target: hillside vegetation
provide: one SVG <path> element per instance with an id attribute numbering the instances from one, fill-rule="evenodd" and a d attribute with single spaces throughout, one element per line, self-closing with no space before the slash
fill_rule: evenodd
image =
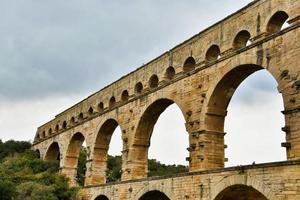
<path id="1" fill-rule="evenodd" d="M 73 188 L 69 187 L 67 178 L 58 174 L 59 169 L 59 165 L 58 161 L 44 161 L 40 159 L 38 154 L 34 151 L 29 150 L 31 144 L 27 142 L 8 141 L 4 144 L 0 139 L 0 156 L 1 154 L 0 163 L 0 199 L 3 200 L 64 200 L 74 199 L 76 195 L 78 188 Z"/>
<path id="2" fill-rule="evenodd" d="M 10 140 L 4 143 L 0 139 L 0 200 L 70 200 L 74 199 L 79 189 L 83 187 L 86 169 L 86 153 L 84 148 L 81 149 L 80 155 L 78 161 L 78 166 L 77 177 L 78 187 L 70 187 L 68 184 L 68 179 L 64 176 L 59 174 L 59 161 L 44 161 L 40 159 L 37 152 L 30 150 L 31 143 L 27 142 Z M 153 159 L 149 160 L 149 176 L 161 176 L 185 172 L 188 171 L 188 167 L 181 165 L 165 165 Z M 120 181 L 121 177 L 121 156 L 108 156 L 107 169 L 107 182 L 111 182 Z"/>

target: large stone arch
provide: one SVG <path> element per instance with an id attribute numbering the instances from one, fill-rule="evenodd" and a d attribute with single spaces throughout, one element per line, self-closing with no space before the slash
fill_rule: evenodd
<path id="1" fill-rule="evenodd" d="M 254 189 L 256 191 L 260 193 L 268 200 L 273 200 L 277 199 L 274 193 L 270 187 L 264 184 L 256 178 L 246 174 L 242 174 L 240 175 L 234 175 L 226 177 L 216 184 L 213 185 L 210 192 L 210 199 L 213 200 L 218 200 L 217 197 L 224 191 L 228 188 L 232 187 L 233 186 L 243 186 L 250 189 Z"/>
<path id="2" fill-rule="evenodd" d="M 228 187 L 221 192 L 215 199 L 216 200 L 232 200 L 230 199 L 243 200 L 245 199 L 250 200 L 268 200 L 265 196 L 255 189 L 253 187 L 244 185 L 234 185 L 229 187 Z"/>
<path id="3" fill-rule="evenodd" d="M 69 181 L 71 185 L 77 185 L 76 177 L 77 175 L 77 170 L 78 160 L 80 152 L 82 145 L 85 140 L 85 135 L 80 132 L 75 132 L 77 133 L 73 134 L 71 138 L 67 147 L 66 152 L 64 158 L 62 173 L 66 175 L 70 180 Z"/>
<path id="4" fill-rule="evenodd" d="M 111 200 L 113 198 L 109 190 L 105 190 L 99 189 L 101 190 L 98 190 L 94 192 L 91 195 L 88 199 L 95 200 L 108 200 L 106 199 Z"/>
<path id="5" fill-rule="evenodd" d="M 137 124 L 133 139 L 132 139 L 128 155 L 128 161 L 127 166 L 131 167 L 129 172 L 127 169 L 126 173 L 131 175 L 134 179 L 143 178 L 147 177 L 148 167 L 148 150 L 150 143 L 150 141 L 154 126 L 156 123 L 160 115 L 172 104 L 176 104 L 181 111 L 184 117 L 185 121 L 187 121 L 184 111 L 180 105 L 170 98 L 160 98 L 153 101 L 146 106 L 141 113 L 141 115 Z"/>
<path id="6" fill-rule="evenodd" d="M 93 200 L 109 200 L 109 198 L 105 195 L 98 195 L 97 197 L 92 199 Z"/>
<path id="7" fill-rule="evenodd" d="M 216 80 L 216 84 L 211 87 L 211 94 L 207 97 L 206 112 L 205 121 L 206 129 L 211 131 L 222 132 L 224 131 L 224 121 L 229 103 L 235 91 L 240 84 L 249 76 L 255 72 L 264 68 L 257 65 L 240 65 L 230 69 Z"/>
<path id="8" fill-rule="evenodd" d="M 205 103 L 203 107 L 203 123 L 204 121 L 203 131 L 209 134 L 214 135 L 214 141 L 215 143 L 213 147 L 215 153 L 214 157 L 217 164 L 218 162 L 219 167 L 224 167 L 225 156 L 224 145 L 224 128 L 225 118 L 227 114 L 227 108 L 234 93 L 240 84 L 249 76 L 255 72 L 264 69 L 266 69 L 276 81 L 279 85 L 280 83 L 279 76 L 276 68 L 266 68 L 261 65 L 253 64 L 237 64 L 233 61 L 231 64 L 226 67 L 224 67 L 216 77 L 215 81 L 211 84 L 209 89 L 207 93 L 207 97 Z M 283 105 L 285 101 L 285 98 L 284 94 L 282 93 Z"/>
<path id="9" fill-rule="evenodd" d="M 146 193 L 140 198 L 138 199 L 141 200 L 154 200 L 152 199 L 159 200 L 170 200 L 170 198 L 168 196 L 161 192 L 156 190 L 152 191 L 150 191 Z"/>
<path id="10" fill-rule="evenodd" d="M 136 200 L 141 200 L 142 196 L 150 192 L 156 191 L 165 195 L 168 199 L 173 200 L 175 199 L 173 192 L 172 192 L 170 187 L 167 187 L 161 184 L 157 183 L 157 184 L 154 183 L 146 185 L 143 189 L 142 189 L 136 193 L 133 199 Z"/>
<path id="11" fill-rule="evenodd" d="M 88 173 L 89 173 L 86 180 L 86 185 L 104 184 L 105 182 L 106 184 L 107 157 L 109 148 L 110 141 L 113 134 L 117 127 L 120 126 L 122 131 L 122 128 L 118 121 L 114 118 L 108 118 L 101 124 L 100 125 L 96 134 L 95 137 L 92 148 L 90 161 L 91 163 L 90 169 Z M 123 140 L 122 138 L 122 142 L 124 142 Z M 122 148 L 123 150 L 123 145 Z"/>
<path id="12" fill-rule="evenodd" d="M 44 155 L 44 160 L 48 161 L 51 160 L 56 160 L 60 161 L 61 159 L 61 152 L 60 148 L 61 149 L 58 142 L 52 142 L 48 147 Z"/>

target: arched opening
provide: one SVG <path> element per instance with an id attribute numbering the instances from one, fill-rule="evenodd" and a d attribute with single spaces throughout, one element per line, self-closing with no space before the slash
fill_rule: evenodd
<path id="1" fill-rule="evenodd" d="M 249 32 L 245 30 L 243 30 L 239 32 L 236 36 L 233 42 L 233 48 L 235 49 L 239 49 L 245 47 L 250 44 L 250 40 L 251 36 Z"/>
<path id="2" fill-rule="evenodd" d="M 143 84 L 140 82 L 138 82 L 135 86 L 135 93 L 137 94 L 141 94 L 143 89 Z"/>
<path id="3" fill-rule="evenodd" d="M 63 171 L 70 179 L 71 186 L 72 185 L 79 185 L 83 186 L 85 177 L 85 170 L 86 172 L 85 162 L 87 158 L 87 148 L 85 144 L 85 139 L 83 135 L 84 134 L 78 132 L 78 133 L 74 134 L 71 139 L 68 147 L 64 163 L 64 167 Z"/>
<path id="4" fill-rule="evenodd" d="M 55 127 L 55 131 L 58 132 L 59 131 L 59 127 L 58 123 Z"/>
<path id="5" fill-rule="evenodd" d="M 35 141 L 39 141 L 42 137 L 40 134 L 36 134 Z M 41 134 L 43 134 L 42 132 Z"/>
<path id="6" fill-rule="evenodd" d="M 96 196 L 95 200 L 109 200 L 108 197 L 104 196 L 106 195 L 101 195 L 97 197 Z"/>
<path id="7" fill-rule="evenodd" d="M 116 100 L 114 96 L 112 96 L 109 101 L 109 107 L 111 108 L 115 106 L 116 102 Z"/>
<path id="8" fill-rule="evenodd" d="M 38 135 L 38 139 L 43 138 L 47 137 L 46 136 L 45 130 L 44 132 L 43 130 L 41 138 L 39 134 Z"/>
<path id="9" fill-rule="evenodd" d="M 151 76 L 149 80 L 149 86 L 151 89 L 154 88 L 158 87 L 159 80 L 158 76 L 154 74 L 154 75 Z"/>
<path id="10" fill-rule="evenodd" d="M 70 120 L 72 124 L 75 124 L 75 117 L 71 117 L 71 120 Z"/>
<path id="11" fill-rule="evenodd" d="M 257 200 L 268 200 L 263 194 L 252 187 L 251 186 L 243 185 L 234 185 L 232 186 L 231 186 L 222 191 L 215 199 L 216 200 Z"/>
<path id="12" fill-rule="evenodd" d="M 188 147 L 188 135 L 185 130 L 185 121 L 182 112 L 172 100 L 166 99 L 159 99 L 150 105 L 145 111 L 139 121 L 136 131 L 133 146 L 134 149 L 131 151 L 130 160 L 139 161 L 139 166 L 131 173 L 138 178 L 143 178 L 149 176 L 158 176 L 183 172 L 188 171 L 185 159 L 188 154 L 185 147 Z M 160 166 L 160 165 L 166 169 L 170 169 L 163 172 L 155 169 L 155 166 Z M 154 160 L 152 154 L 156 159 L 158 154 L 160 160 Z M 148 161 L 148 154 L 151 155 L 152 159 Z M 162 124 L 157 123 L 159 118 L 159 122 L 167 122 Z M 154 132 L 158 132 L 153 136 L 152 136 Z M 179 114 L 183 117 L 178 117 Z M 164 116 L 165 111 L 167 115 Z M 151 150 L 148 152 L 150 146 Z M 161 162 L 167 162 L 165 163 L 159 163 Z M 183 148 L 178 148 L 179 146 Z"/>
<path id="13" fill-rule="evenodd" d="M 84 118 L 84 114 L 82 113 L 80 113 L 78 117 L 80 119 L 78 120 L 83 120 Z"/>
<path id="14" fill-rule="evenodd" d="M 129 94 L 127 90 L 124 90 L 121 95 L 121 99 L 123 102 L 128 100 L 129 96 Z"/>
<path id="15" fill-rule="evenodd" d="M 56 161 L 54 160 L 60 161 L 60 150 L 59 146 L 57 142 L 53 142 L 48 148 L 47 152 L 46 150 L 45 159 L 47 161 Z"/>
<path id="16" fill-rule="evenodd" d="M 163 193 L 159 191 L 155 190 L 154 191 L 150 191 L 146 193 L 141 197 L 140 196 L 139 200 L 170 200 L 170 198 L 166 197 L 168 196 Z"/>
<path id="17" fill-rule="evenodd" d="M 236 165 L 277 161 L 284 160 L 286 156 L 285 154 L 285 150 L 279 146 L 285 139 L 284 133 L 283 135 L 280 128 L 284 126 L 284 116 L 280 113 L 284 109 L 281 95 L 277 91 L 277 84 L 275 80 L 267 70 L 261 70 L 252 74 L 241 83 L 236 90 L 227 108 L 228 112 L 225 122 L 225 130 L 228 134 L 225 135 L 225 143 L 229 146 L 226 149 L 225 154 L 229 159 L 225 166 L 232 166 Z"/>
<path id="18" fill-rule="evenodd" d="M 192 57 L 188 57 L 185 61 L 183 65 L 183 70 L 184 72 L 188 72 L 194 70 L 196 65 L 196 62 L 194 58 Z"/>
<path id="19" fill-rule="evenodd" d="M 122 152 L 123 148 L 122 133 L 120 126 L 117 126 L 114 130 L 112 134 L 111 133 L 111 138 L 109 143 L 109 147 L 107 155 L 107 165 L 106 182 L 114 182 L 119 181 L 121 180 L 122 172 Z M 124 142 L 127 143 L 127 141 Z"/>
<path id="20" fill-rule="evenodd" d="M 225 117 L 233 114 L 231 121 L 226 120 L 226 125 L 228 122 L 228 129 L 226 126 L 226 134 L 225 139 L 226 145 L 224 146 L 224 137 L 221 138 L 215 146 L 222 147 L 227 147 L 226 152 L 226 156 L 228 156 L 227 152 L 236 145 L 240 147 L 234 149 L 236 155 L 238 152 L 238 157 L 237 161 L 231 160 L 232 151 L 230 151 L 229 161 L 226 166 L 230 165 L 251 164 L 261 160 L 257 159 L 264 154 L 269 153 L 269 155 L 265 155 L 264 158 L 274 158 L 274 152 L 282 152 L 280 145 L 282 141 L 280 141 L 274 132 L 269 132 L 266 128 L 269 123 L 272 126 L 278 126 L 280 132 L 280 124 L 273 124 L 274 120 L 276 121 L 276 115 L 267 117 L 261 113 L 262 108 L 271 105 L 274 100 L 273 98 L 265 99 L 260 95 L 259 96 L 247 93 L 243 94 L 243 101 L 248 105 L 238 109 L 238 114 L 231 112 L 232 110 L 227 111 L 230 102 L 238 86 L 249 76 L 255 72 L 264 69 L 260 66 L 254 65 L 242 65 L 233 69 L 223 76 L 216 86 L 209 100 L 205 122 L 207 131 L 218 133 L 224 133 Z M 214 156 L 225 161 L 224 152 L 220 150 L 219 154 Z M 252 106 L 250 100 L 253 99 L 258 101 L 259 107 Z M 256 87 L 267 87 L 266 85 L 260 84 L 256 81 Z M 249 160 L 249 155 L 254 152 L 255 159 Z M 248 120 L 250 115 L 252 116 L 252 121 L 256 120 L 254 124 L 248 125 L 252 122 Z M 281 116 L 280 110 L 283 108 L 279 106 L 277 116 Z M 236 133 L 233 138 L 233 130 L 237 128 Z M 270 110 L 276 110 L 273 106 Z M 274 139 L 276 142 L 271 141 L 270 138 Z M 279 157 L 281 157 L 283 153 L 279 153 Z M 244 108 L 249 108 L 246 112 Z M 278 134 L 279 138 L 283 134 Z M 253 139 L 255 135 L 259 136 Z M 282 105 L 282 98 L 280 98 L 281 103 Z M 259 90 L 259 88 L 255 88 L 255 90 Z M 232 141 L 229 144 L 228 141 Z M 247 150 L 246 147 L 250 147 Z"/>
<path id="21" fill-rule="evenodd" d="M 285 28 L 289 25 L 287 25 L 287 21 L 289 17 L 287 13 L 283 11 L 278 11 L 271 17 L 267 25 L 267 33 L 271 34 L 274 33 L 278 32 L 283 29 L 281 28 Z"/>
<path id="22" fill-rule="evenodd" d="M 98 110 L 99 112 L 103 112 L 104 110 L 104 106 L 103 102 L 100 102 L 98 105 Z"/>
<path id="23" fill-rule="evenodd" d="M 101 127 L 99 131 L 94 145 L 93 158 L 92 164 L 93 170 L 92 178 L 89 184 L 93 185 L 96 184 L 101 184 L 109 182 L 119 181 L 121 177 L 121 152 L 123 147 L 122 145 L 121 130 L 117 127 L 119 126 L 117 121 L 113 119 L 107 119 Z M 109 152 L 112 155 L 108 155 Z"/>
<path id="24" fill-rule="evenodd" d="M 63 121 L 62 128 L 65 129 L 67 128 L 67 122 L 65 121 Z"/>
<path id="25" fill-rule="evenodd" d="M 88 112 L 90 116 L 94 114 L 94 110 L 91 106 L 88 111 Z"/>
<path id="26" fill-rule="evenodd" d="M 172 80 L 174 78 L 175 74 L 175 69 L 172 67 L 168 67 L 166 70 L 165 74 L 165 78 L 168 80 Z"/>
<path id="27" fill-rule="evenodd" d="M 48 132 L 48 136 L 52 135 L 52 128 L 49 128 Z"/>
<path id="28" fill-rule="evenodd" d="M 215 45 L 212 45 L 207 51 L 205 58 L 207 62 L 210 62 L 218 60 L 220 57 L 221 52 L 219 46 Z"/>

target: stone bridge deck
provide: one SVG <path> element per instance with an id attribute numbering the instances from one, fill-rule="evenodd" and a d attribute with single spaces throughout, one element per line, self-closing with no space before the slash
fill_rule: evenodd
<path id="1" fill-rule="evenodd" d="M 295 161 L 275 162 L 274 163 L 258 164 L 203 171 L 192 172 L 160 177 L 154 177 L 143 179 L 133 180 L 106 184 L 94 186 L 85 187 L 83 193 L 85 199 L 105 199 L 104 196 L 111 200 L 139 200 L 144 195 L 152 191 L 160 192 L 164 194 L 171 200 L 192 200 L 196 199 L 201 200 L 209 200 L 224 199 L 224 196 L 231 196 L 235 199 L 243 199 L 252 200 L 251 196 L 259 193 L 269 200 L 300 200 L 300 160 Z M 158 196 L 151 199 L 155 200 L 165 199 Z M 264 198 L 255 196 L 255 200 L 260 200 Z M 243 197 L 247 194 L 247 199 Z"/>

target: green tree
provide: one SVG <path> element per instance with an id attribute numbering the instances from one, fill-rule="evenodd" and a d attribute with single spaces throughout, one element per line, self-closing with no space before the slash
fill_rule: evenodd
<path id="1" fill-rule="evenodd" d="M 86 169 L 87 156 L 87 152 L 85 148 L 83 146 L 80 151 L 79 158 L 78 158 L 77 175 L 77 181 L 80 186 L 83 186 L 84 185 Z"/>
<path id="2" fill-rule="evenodd" d="M 121 178 L 121 166 L 122 160 L 121 156 L 112 156 L 108 155 L 107 166 L 106 177 L 107 175 L 107 182 L 112 182 L 119 181 Z"/>
<path id="3" fill-rule="evenodd" d="M 13 199 L 16 195 L 16 191 L 15 191 L 16 189 L 14 185 L 11 181 L 7 181 L 7 180 L 0 179 L 0 199 L 3 200 L 9 200 Z"/>
<path id="4" fill-rule="evenodd" d="M 43 199 L 50 200 L 54 199 L 63 200 L 70 200 L 75 198 L 78 188 L 70 188 L 68 184 L 68 180 L 66 177 L 59 174 L 59 163 L 56 161 L 44 161 L 40 159 L 38 154 L 34 151 L 28 150 L 24 152 L 8 156 L 0 164 L 0 174 L 1 180 L 5 180 L 12 183 L 13 187 L 10 188 L 16 191 L 16 199 Z M 17 189 L 13 189 L 15 187 Z"/>
<path id="5" fill-rule="evenodd" d="M 187 166 L 179 165 L 168 165 L 162 164 L 154 159 L 150 159 L 148 162 L 148 168 L 149 172 L 148 175 L 149 177 L 156 176 L 162 176 L 175 174 L 180 173 L 188 172 L 188 168 Z"/>
<path id="6" fill-rule="evenodd" d="M 39 183 L 35 182 L 31 181 L 33 182 L 29 182 L 21 183 L 22 184 L 18 185 L 17 190 L 18 196 L 17 194 L 16 200 L 58 200 L 57 196 L 55 196 L 54 191 L 55 193 L 55 189 L 53 186 L 49 186 Z"/>
<path id="7" fill-rule="evenodd" d="M 19 141 L 9 140 L 4 143 L 0 139 L 0 160 L 1 160 L 7 156 L 12 155 L 16 153 L 20 153 L 26 151 L 24 150 L 30 149 L 32 143 L 24 141 Z"/>

